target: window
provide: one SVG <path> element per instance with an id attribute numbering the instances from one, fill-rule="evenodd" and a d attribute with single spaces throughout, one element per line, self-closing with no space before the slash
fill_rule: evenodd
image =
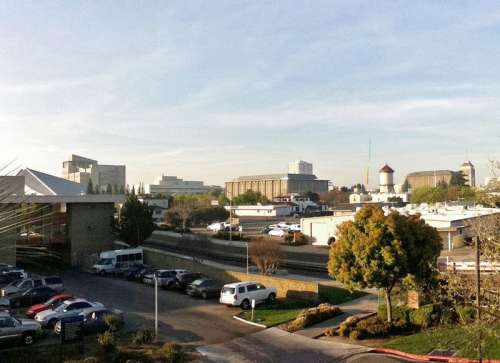
<path id="1" fill-rule="evenodd" d="M 46 284 L 61 284 L 62 282 L 61 278 L 57 277 L 50 277 L 45 279 Z"/>
<path id="2" fill-rule="evenodd" d="M 32 287 L 32 281 L 26 281 L 19 285 L 20 290 L 21 289 L 26 289 Z"/>
<path id="3" fill-rule="evenodd" d="M 246 287 L 242 286 L 238 288 L 238 293 L 245 293 L 245 288 Z"/>
<path id="4" fill-rule="evenodd" d="M 42 280 L 34 280 L 34 287 L 39 287 L 43 286 L 43 284 Z"/>
<path id="5" fill-rule="evenodd" d="M 248 285 L 247 287 L 247 291 L 250 292 L 258 290 L 257 289 L 257 285 L 255 284 L 251 284 L 253 285 Z"/>
<path id="6" fill-rule="evenodd" d="M 258 290 L 262 290 L 266 288 L 265 287 L 264 285 L 258 284 L 257 287 Z"/>
<path id="7" fill-rule="evenodd" d="M 15 327 L 15 325 L 14 320 L 10 317 L 2 317 L 4 318 L 0 318 L 0 328 L 4 328 Z"/>

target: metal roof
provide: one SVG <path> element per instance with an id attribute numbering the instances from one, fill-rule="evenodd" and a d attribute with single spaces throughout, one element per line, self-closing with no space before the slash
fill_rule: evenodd
<path id="1" fill-rule="evenodd" d="M 409 177 L 416 176 L 425 176 L 444 175 L 452 175 L 453 173 L 453 171 L 449 170 L 434 170 L 430 171 L 422 171 L 409 173 L 407 176 Z"/>
<path id="2" fill-rule="evenodd" d="M 17 175 L 25 175 L 25 180 L 26 186 L 30 189 L 35 191 L 43 195 L 48 195 L 39 190 L 38 186 L 35 186 L 27 176 L 31 176 L 44 186 L 47 190 L 49 195 L 67 196 L 84 195 L 85 193 L 84 187 L 81 184 L 48 174 L 38 171 L 31 169 L 27 168 L 20 171 Z"/>
<path id="3" fill-rule="evenodd" d="M 257 180 L 313 180 L 318 180 L 316 176 L 312 174 L 298 174 L 282 173 L 277 174 L 257 175 L 241 176 L 236 179 L 236 181 Z"/>

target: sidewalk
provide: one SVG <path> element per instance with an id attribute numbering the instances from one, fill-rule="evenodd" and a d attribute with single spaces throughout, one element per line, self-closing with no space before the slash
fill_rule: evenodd
<path id="1" fill-rule="evenodd" d="M 330 319 L 294 333 L 311 338 L 316 338 L 322 335 L 327 328 L 339 326 L 348 316 L 365 316 L 373 314 L 377 311 L 378 303 L 378 295 L 371 293 L 358 299 L 354 300 L 338 305 L 344 313 L 331 319 Z"/>

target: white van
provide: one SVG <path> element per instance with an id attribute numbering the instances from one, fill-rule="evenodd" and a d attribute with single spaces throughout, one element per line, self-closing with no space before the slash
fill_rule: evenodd
<path id="1" fill-rule="evenodd" d="M 93 265 L 93 269 L 95 273 L 99 274 L 114 273 L 117 268 L 118 263 L 121 269 L 124 266 L 131 266 L 141 264 L 143 264 L 143 248 L 130 248 L 128 249 L 123 249 L 119 250 L 107 251 L 100 253 L 98 261 Z"/>

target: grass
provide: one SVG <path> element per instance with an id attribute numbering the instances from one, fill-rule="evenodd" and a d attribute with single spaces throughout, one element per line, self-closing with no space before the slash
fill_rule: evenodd
<path id="1" fill-rule="evenodd" d="M 434 329 L 430 329 L 416 334 L 400 337 L 390 341 L 384 345 L 385 347 L 415 354 L 427 354 L 436 349 L 448 349 L 456 351 L 456 356 L 478 359 L 475 345 L 470 342 L 475 341 L 470 337 L 469 332 L 462 326 L 455 327 L 439 327 Z M 500 345 L 494 336 L 490 338 L 487 342 L 483 357 L 492 359 L 500 359 Z M 497 334 L 500 334 L 500 324 L 495 329 Z"/>
<path id="2" fill-rule="evenodd" d="M 316 305 L 315 301 L 301 300 L 295 300 L 286 298 L 288 299 L 278 299 L 275 303 L 268 305 L 256 307 L 254 313 L 254 320 L 251 319 L 251 310 L 243 311 L 238 315 L 240 318 L 270 327 L 282 324 L 295 319 L 300 312 L 305 309 Z"/>
<path id="3" fill-rule="evenodd" d="M 346 289 L 332 286 L 320 285 L 319 288 L 319 295 L 321 302 L 326 302 L 335 305 L 341 304 L 367 295 L 365 292 L 356 290 L 351 293 Z"/>

